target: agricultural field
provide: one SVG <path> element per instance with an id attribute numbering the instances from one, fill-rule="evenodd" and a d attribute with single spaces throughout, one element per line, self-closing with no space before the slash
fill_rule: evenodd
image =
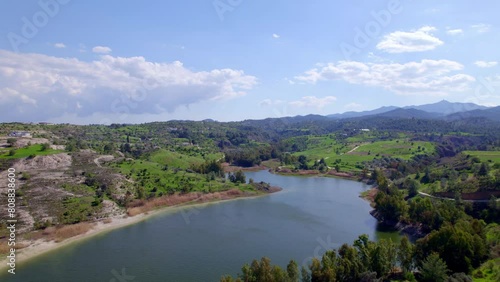
<path id="1" fill-rule="evenodd" d="M 365 133 L 339 142 L 330 135 L 321 137 L 311 136 L 306 140 L 307 149 L 292 154 L 296 156 L 305 155 L 311 164 L 324 157 L 326 163 L 330 168 L 339 165 L 342 170 L 346 171 L 360 171 L 363 162 L 371 161 L 377 158 L 387 157 L 398 158 L 405 160 L 409 160 L 414 156 L 420 154 L 427 154 L 435 152 L 435 147 L 431 142 L 415 141 L 411 141 L 407 138 L 403 138 L 385 141 L 375 141 L 371 139 L 375 138 L 369 133 Z"/>
<path id="2" fill-rule="evenodd" d="M 32 156 L 39 156 L 55 154 L 62 152 L 64 151 L 60 150 L 54 150 L 50 148 L 43 150 L 43 144 L 37 144 L 26 147 L 17 149 L 16 149 L 12 152 L 16 152 L 12 156 L 10 153 L 11 149 L 9 148 L 0 151 L 0 159 L 17 159 L 24 158 Z"/>
<path id="3" fill-rule="evenodd" d="M 478 157 L 481 161 L 482 162 L 487 162 L 500 163 L 500 151 L 464 151 L 463 154 L 468 155 L 475 157 Z"/>

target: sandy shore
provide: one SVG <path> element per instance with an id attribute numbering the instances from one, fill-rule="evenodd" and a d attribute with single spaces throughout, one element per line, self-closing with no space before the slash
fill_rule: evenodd
<path id="1" fill-rule="evenodd" d="M 170 213 L 174 213 L 188 208 L 197 207 L 201 208 L 205 206 L 237 200 L 249 199 L 269 195 L 264 193 L 265 194 L 260 194 L 245 196 L 240 196 L 232 199 L 216 200 L 208 202 L 199 202 L 182 204 L 175 206 L 170 206 L 164 207 L 145 213 L 129 217 L 125 215 L 121 217 L 107 218 L 112 220 L 108 223 L 100 222 L 95 223 L 91 230 L 83 234 L 72 237 L 60 242 L 42 240 L 42 239 L 33 242 L 27 247 L 16 251 L 16 269 L 18 265 L 45 253 L 51 252 L 72 244 L 81 242 L 94 236 L 103 234 L 110 231 L 137 223 L 151 218 L 155 216 Z M 0 271 L 4 271 L 8 270 L 7 259 L 4 255 L 0 261 Z"/>

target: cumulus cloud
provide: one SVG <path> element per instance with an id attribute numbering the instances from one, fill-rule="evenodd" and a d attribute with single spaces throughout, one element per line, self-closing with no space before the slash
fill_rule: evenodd
<path id="1" fill-rule="evenodd" d="M 489 24 L 479 23 L 481 24 L 477 24 L 470 26 L 479 33 L 486 33 L 490 31 L 491 27 L 491 25 Z"/>
<path id="2" fill-rule="evenodd" d="M 66 45 L 63 43 L 55 43 L 54 46 L 56 48 L 66 48 Z"/>
<path id="3" fill-rule="evenodd" d="M 92 48 L 92 50 L 94 53 L 107 54 L 111 52 L 113 50 L 109 47 L 105 46 L 96 46 Z"/>
<path id="4" fill-rule="evenodd" d="M 333 96 L 325 96 L 327 97 L 320 98 L 313 96 L 305 96 L 300 99 L 300 100 L 288 102 L 291 106 L 300 107 L 302 108 L 309 107 L 320 109 L 324 108 L 326 106 L 331 104 L 337 100 L 337 98 Z"/>
<path id="5" fill-rule="evenodd" d="M 177 107 L 188 105 L 203 101 L 237 97 L 243 95 L 257 83 L 256 77 L 247 75 L 242 70 L 224 69 L 216 69 L 208 71 L 193 71 L 185 67 L 181 62 L 163 63 L 147 61 L 142 57 L 115 57 L 108 55 L 101 56 L 99 60 L 88 62 L 72 58 L 61 58 L 38 54 L 20 54 L 0 49 L 0 107 L 11 110 L 2 114 L 2 118 L 12 120 L 39 120 L 61 116 L 65 113 L 73 113 L 81 117 L 85 117 L 98 113 L 122 115 L 123 114 L 155 114 L 174 111 Z"/>
<path id="6" fill-rule="evenodd" d="M 276 39 L 281 37 L 279 36 L 281 35 L 276 34 L 271 35 L 274 36 L 272 37 Z"/>
<path id="7" fill-rule="evenodd" d="M 473 63 L 478 67 L 483 68 L 487 68 L 496 66 L 499 63 L 495 61 L 477 61 Z"/>
<path id="8" fill-rule="evenodd" d="M 320 81 L 330 81 L 341 80 L 353 84 L 384 88 L 389 91 L 399 94 L 406 95 L 446 95 L 450 92 L 464 91 L 469 89 L 471 82 L 475 81 L 474 77 L 462 73 L 452 74 L 450 73 L 463 70 L 463 65 L 457 62 L 446 60 L 423 60 L 420 62 L 409 62 L 404 64 L 394 63 L 365 63 L 354 61 L 340 61 L 336 63 L 330 63 L 319 68 L 314 68 L 295 78 L 296 80 L 314 84 Z"/>
<path id="9" fill-rule="evenodd" d="M 436 28 L 431 26 L 425 26 L 419 29 L 410 32 L 398 31 L 394 32 L 384 36 L 381 42 L 376 45 L 377 49 L 390 53 L 420 52 L 432 50 L 444 43 L 438 38 L 432 35 L 432 32 L 436 31 Z"/>
<path id="10" fill-rule="evenodd" d="M 463 30 L 461 29 L 449 29 L 445 32 L 447 32 L 447 34 L 452 35 L 459 35 L 463 34 Z"/>

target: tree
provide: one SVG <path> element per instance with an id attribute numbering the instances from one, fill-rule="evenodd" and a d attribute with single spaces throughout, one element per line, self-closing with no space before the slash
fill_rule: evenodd
<path id="1" fill-rule="evenodd" d="M 480 170 L 479 168 L 478 175 L 480 176 L 484 176 L 488 175 L 489 171 L 489 167 L 488 164 L 483 162 L 481 165 Z"/>
<path id="2" fill-rule="evenodd" d="M 421 183 L 426 184 L 431 182 L 430 169 L 427 167 L 425 171 L 425 174 L 420 180 Z"/>
<path id="3" fill-rule="evenodd" d="M 301 282 L 311 282 L 311 276 L 307 269 L 303 266 L 302 265 L 301 272 Z"/>
<path id="4" fill-rule="evenodd" d="M 378 242 L 372 250 L 370 254 L 370 266 L 371 270 L 376 271 L 379 278 L 385 276 L 389 273 L 391 266 L 391 259 L 389 256 L 387 245 L 387 241 L 383 239 Z"/>
<path id="5" fill-rule="evenodd" d="M 415 249 L 414 247 L 409 240 L 407 236 L 403 236 L 399 244 L 397 252 L 397 257 L 402 269 L 404 273 L 410 272 L 413 268 L 414 264 L 414 257 Z"/>
<path id="6" fill-rule="evenodd" d="M 408 195 L 409 197 L 413 197 L 417 195 L 418 194 L 419 184 L 416 180 L 408 178 L 403 183 L 404 188 L 408 190 Z"/>
<path id="7" fill-rule="evenodd" d="M 431 253 L 422 263 L 420 270 L 422 278 L 421 281 L 436 282 L 442 282 L 446 281 L 447 277 L 447 273 L 448 271 L 446 263 L 441 259 L 437 253 Z"/>
<path id="8" fill-rule="evenodd" d="M 10 156 L 14 156 L 16 154 L 16 150 L 15 149 L 11 149 L 11 151 L 10 149 L 8 155 Z"/>
<path id="9" fill-rule="evenodd" d="M 297 263 L 293 260 L 291 260 L 287 266 L 287 275 L 290 282 L 298 282 L 300 277 L 299 269 Z"/>
<path id="10" fill-rule="evenodd" d="M 50 147 L 51 146 L 47 143 L 43 143 L 41 146 L 41 151 L 47 151 Z"/>
<path id="11" fill-rule="evenodd" d="M 239 170 L 233 174 L 229 174 L 229 180 L 234 183 L 246 183 L 246 177 L 244 173 L 240 170 Z"/>
<path id="12" fill-rule="evenodd" d="M 10 147 L 14 147 L 17 141 L 17 139 L 13 138 L 9 138 L 8 137 L 7 142 L 9 146 Z"/>

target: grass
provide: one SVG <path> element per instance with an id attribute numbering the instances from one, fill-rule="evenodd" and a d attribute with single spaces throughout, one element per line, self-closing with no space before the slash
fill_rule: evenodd
<path id="1" fill-rule="evenodd" d="M 474 270 L 472 277 L 473 277 L 473 281 L 478 282 L 495 282 L 500 281 L 500 258 L 496 258 L 496 259 L 489 260 L 482 264 L 478 269 Z"/>
<path id="2" fill-rule="evenodd" d="M 9 156 L 9 150 L 0 155 L 0 159 L 15 159 L 24 158 L 35 155 L 35 156 L 39 156 L 48 155 L 59 153 L 64 151 L 58 150 L 48 149 L 44 151 L 42 149 L 42 144 L 36 144 L 28 147 L 22 148 L 20 148 L 16 150 L 14 155 L 13 156 Z"/>
<path id="3" fill-rule="evenodd" d="M 338 164 L 342 171 L 360 171 L 362 168 L 362 163 L 371 161 L 376 158 L 389 157 L 407 160 L 411 159 L 414 155 L 431 153 L 435 151 L 435 147 L 431 142 L 415 141 L 411 141 L 407 138 L 403 138 L 387 141 L 373 141 L 374 137 L 371 133 L 364 133 L 353 137 L 347 138 L 347 143 L 339 143 L 329 135 L 323 136 L 309 136 L 307 140 L 307 150 L 294 153 L 295 156 L 304 155 L 309 158 L 311 166 L 315 160 L 324 158 L 328 166 L 334 167 Z"/>
<path id="4" fill-rule="evenodd" d="M 176 192 L 203 192 L 205 193 L 223 191 L 234 188 L 235 184 L 229 182 L 222 178 L 218 178 L 211 180 L 204 175 L 188 172 L 184 169 L 174 168 L 170 167 L 166 169 L 164 164 L 143 160 L 129 160 L 114 165 L 122 174 L 131 179 L 141 187 L 144 187 L 147 196 L 160 196 L 168 194 L 170 195 Z M 246 185 L 240 185 L 239 189 L 244 189 Z"/>
<path id="5" fill-rule="evenodd" d="M 500 151 L 464 151 L 463 153 L 466 155 L 470 155 L 474 157 L 478 157 L 482 162 L 488 162 L 490 161 L 496 163 L 500 163 Z"/>
<path id="6" fill-rule="evenodd" d="M 194 150 L 187 152 L 179 152 L 163 149 L 157 151 L 151 155 L 148 159 L 149 161 L 163 165 L 167 165 L 170 167 L 185 169 L 190 168 L 192 164 L 198 165 L 202 164 L 207 160 L 216 160 L 222 158 L 222 154 L 218 153 L 207 153 Z"/>

